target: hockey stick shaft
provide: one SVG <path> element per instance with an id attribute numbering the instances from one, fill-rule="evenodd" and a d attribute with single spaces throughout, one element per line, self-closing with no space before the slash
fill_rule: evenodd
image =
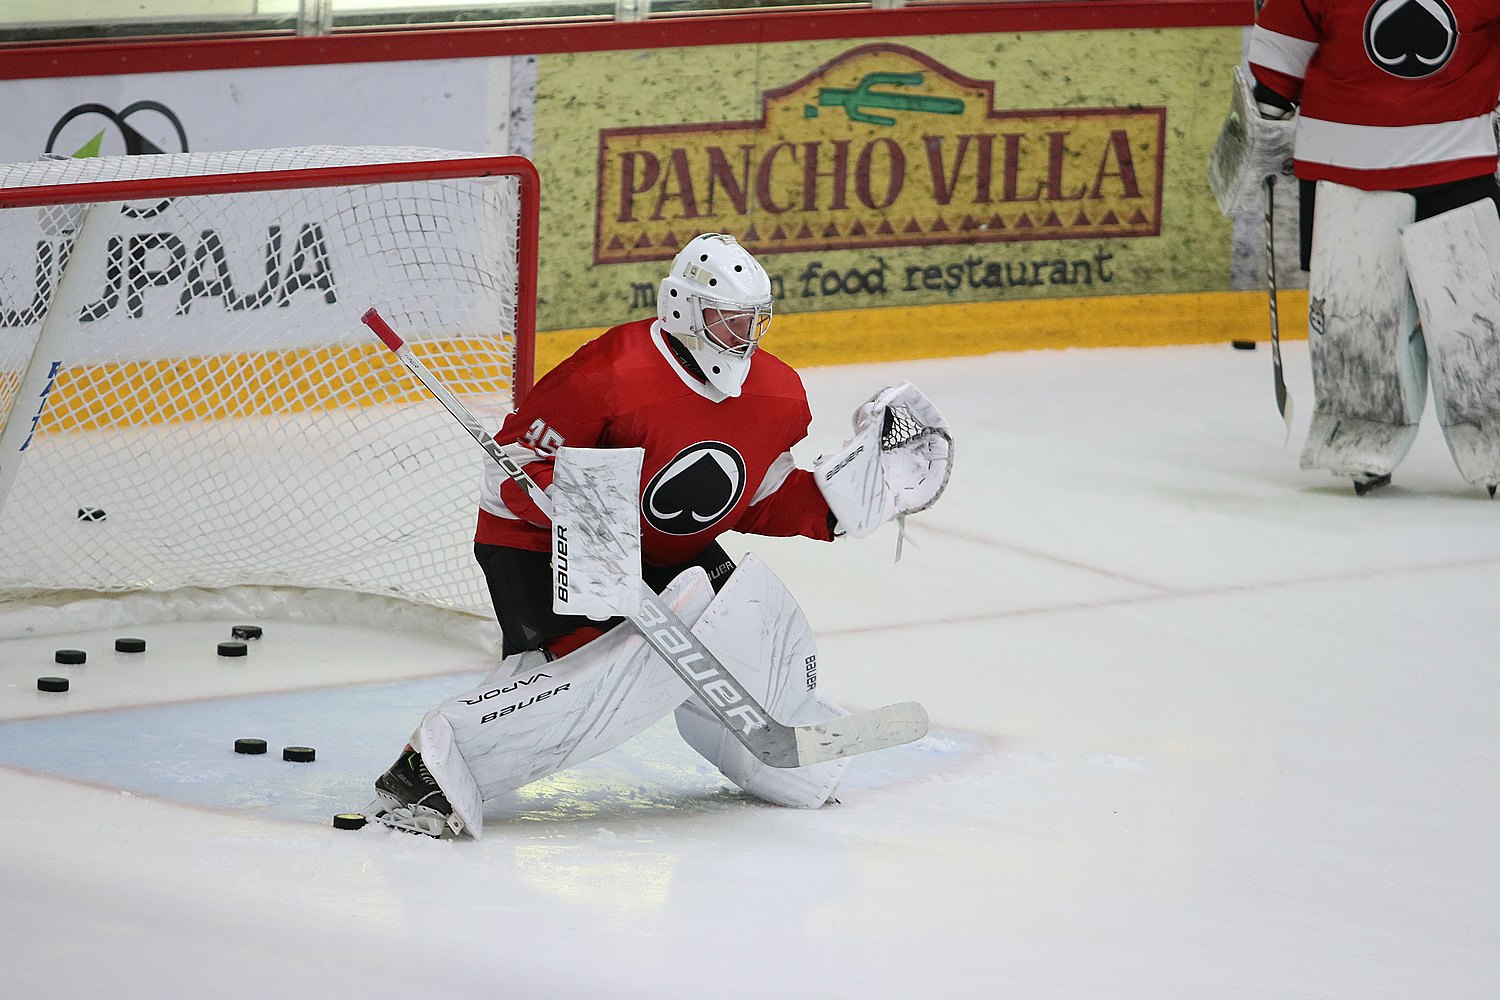
<path id="1" fill-rule="evenodd" d="M 1273 385 L 1278 411 L 1282 417 L 1289 436 L 1292 422 L 1291 402 L 1285 382 L 1279 338 L 1278 292 L 1274 239 L 1275 198 L 1274 194 L 1276 179 L 1272 174 L 1264 181 L 1265 199 L 1263 230 L 1267 262 L 1268 303 L 1273 366 Z"/>
<path id="2" fill-rule="evenodd" d="M 626 618 L 737 739 L 758 759 L 774 767 L 797 767 L 906 743 L 926 735 L 928 719 L 920 704 L 909 702 L 843 717 L 815 725 L 792 727 L 777 722 L 664 601 L 642 581 L 641 611 Z M 361 319 L 445 408 L 455 417 L 486 452 L 550 519 L 552 511 L 550 498 L 484 429 L 472 412 L 446 388 L 373 307 Z"/>

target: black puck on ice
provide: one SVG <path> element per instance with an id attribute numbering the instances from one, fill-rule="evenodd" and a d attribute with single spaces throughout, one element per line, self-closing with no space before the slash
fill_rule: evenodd
<path id="1" fill-rule="evenodd" d="M 333 825 L 336 829 L 347 830 L 357 830 L 362 828 L 366 825 L 367 819 L 363 814 L 355 813 L 344 813 L 333 816 Z"/>
<path id="2" fill-rule="evenodd" d="M 1231 341 L 1232 348 L 1236 350 L 1254 350 L 1258 347 L 1256 341 L 1237 339 Z"/>
<path id="3" fill-rule="evenodd" d="M 142 652 L 146 649 L 146 643 L 144 639 L 132 637 L 123 637 L 115 639 L 114 649 L 119 652 L 135 653 Z"/>
<path id="4" fill-rule="evenodd" d="M 247 655 L 247 647 L 245 642 L 236 640 L 231 640 L 217 643 L 217 652 L 219 656 L 228 657 L 243 657 Z"/>
<path id="5" fill-rule="evenodd" d="M 265 754 L 267 750 L 267 744 L 265 740 L 256 738 L 241 738 L 235 740 L 234 749 L 236 753 L 254 755 Z"/>
<path id="6" fill-rule="evenodd" d="M 251 624 L 252 625 L 238 625 L 232 626 L 231 631 L 232 638 L 241 640 L 254 639 L 258 639 L 262 637 L 263 631 L 260 626 Z"/>
<path id="7" fill-rule="evenodd" d="M 106 511 L 102 508 L 90 506 L 82 506 L 77 509 L 76 517 L 79 521 L 92 522 L 97 522 L 106 520 L 107 516 Z"/>
<path id="8" fill-rule="evenodd" d="M 282 756 L 284 761 L 295 762 L 313 762 L 315 758 L 315 749 L 310 747 L 292 746 L 283 749 Z"/>
<path id="9" fill-rule="evenodd" d="M 55 652 L 55 662 L 62 664 L 83 664 L 86 660 L 86 652 L 78 649 L 60 649 Z"/>
<path id="10" fill-rule="evenodd" d="M 55 677 L 39 677 L 37 680 L 37 688 L 39 691 L 56 692 L 66 692 L 69 688 L 69 681 L 67 678 Z"/>

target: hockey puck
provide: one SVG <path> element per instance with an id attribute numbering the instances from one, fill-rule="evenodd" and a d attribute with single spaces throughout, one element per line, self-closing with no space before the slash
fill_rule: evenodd
<path id="1" fill-rule="evenodd" d="M 362 828 L 366 825 L 367 819 L 363 814 L 355 813 L 347 813 L 343 814 L 336 814 L 333 818 L 333 825 L 336 829 L 347 830 L 357 830 Z"/>
<path id="2" fill-rule="evenodd" d="M 55 652 L 55 662 L 62 664 L 83 664 L 86 660 L 86 651 L 75 649 L 60 649 Z"/>
<path id="3" fill-rule="evenodd" d="M 259 625 L 238 625 L 232 626 L 231 631 L 232 638 L 241 640 L 258 639 L 262 637 L 263 631 Z"/>
<path id="4" fill-rule="evenodd" d="M 1237 339 L 1230 342 L 1233 349 L 1247 351 L 1257 349 L 1257 343 L 1253 340 L 1245 340 Z"/>
<path id="5" fill-rule="evenodd" d="M 283 749 L 282 756 L 284 761 L 295 762 L 313 762 L 315 758 L 315 749 L 310 747 L 292 746 Z"/>
<path id="6" fill-rule="evenodd" d="M 39 691 L 56 692 L 64 692 L 68 690 L 70 682 L 67 678 L 55 677 L 39 677 L 37 680 L 37 688 Z"/>
<path id="7" fill-rule="evenodd" d="M 136 653 L 145 651 L 146 647 L 146 643 L 144 639 L 131 637 L 122 637 L 116 639 L 114 647 L 117 652 Z"/>
<path id="8" fill-rule="evenodd" d="M 265 740 L 256 738 L 241 738 L 235 740 L 234 747 L 235 752 L 240 754 L 255 755 L 265 754 L 267 750 L 267 744 Z"/>
<path id="9" fill-rule="evenodd" d="M 226 657 L 243 657 L 247 655 L 247 647 L 245 642 L 236 640 L 232 640 L 217 643 L 217 652 L 219 656 Z"/>
<path id="10" fill-rule="evenodd" d="M 106 511 L 102 508 L 90 506 L 83 506 L 78 508 L 76 516 L 79 521 L 90 522 L 98 522 L 106 520 L 107 516 Z"/>

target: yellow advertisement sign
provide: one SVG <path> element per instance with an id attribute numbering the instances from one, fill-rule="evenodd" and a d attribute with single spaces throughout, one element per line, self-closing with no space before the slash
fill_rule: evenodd
<path id="1" fill-rule="evenodd" d="M 732 233 L 757 254 L 924 245 L 1155 236 L 1161 233 L 1165 107 L 1075 107 L 1039 110 L 996 110 L 993 82 L 967 78 L 913 48 L 871 43 L 844 53 L 796 82 L 762 93 L 760 120 L 602 129 L 600 133 L 593 263 L 597 265 L 670 259 L 687 239 L 707 230 Z"/>

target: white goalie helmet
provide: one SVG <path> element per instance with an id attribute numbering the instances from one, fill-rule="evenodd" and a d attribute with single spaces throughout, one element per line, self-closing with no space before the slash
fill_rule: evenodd
<path id="1" fill-rule="evenodd" d="M 679 340 L 686 347 L 709 383 L 729 397 L 738 396 L 749 371 L 753 354 L 769 326 L 772 313 L 772 290 L 769 276 L 761 264 L 730 235 L 706 234 L 694 238 L 678 253 L 658 290 L 658 316 L 662 329 Z"/>

